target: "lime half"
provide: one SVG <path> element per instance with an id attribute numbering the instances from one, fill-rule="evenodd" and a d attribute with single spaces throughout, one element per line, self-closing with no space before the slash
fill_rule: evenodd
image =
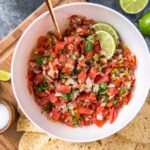
<path id="1" fill-rule="evenodd" d="M 0 81 L 6 81 L 10 80 L 11 75 L 10 77 L 10 75 L 11 74 L 5 71 L 0 70 Z"/>
<path id="2" fill-rule="evenodd" d="M 95 30 L 96 31 L 105 31 L 112 35 L 115 40 L 116 44 L 118 43 L 119 37 L 116 30 L 110 25 L 106 23 L 96 23 L 98 24 L 94 24 L 93 27 Z"/>
<path id="3" fill-rule="evenodd" d="M 149 11 L 146 13 L 140 18 L 138 23 L 140 31 L 144 34 L 142 35 L 149 36 L 150 36 L 150 11 Z"/>
<path id="4" fill-rule="evenodd" d="M 106 57 L 109 59 L 113 56 L 116 48 L 116 44 L 114 38 L 113 39 L 112 35 L 105 31 L 98 31 L 96 32 L 97 36 L 97 37 L 100 41 L 100 45 L 101 47 L 105 52 Z"/>
<path id="5" fill-rule="evenodd" d="M 120 5 L 121 7 L 126 13 L 131 14 L 135 14 L 141 11 L 145 8 L 148 3 L 148 0 L 120 0 Z"/>

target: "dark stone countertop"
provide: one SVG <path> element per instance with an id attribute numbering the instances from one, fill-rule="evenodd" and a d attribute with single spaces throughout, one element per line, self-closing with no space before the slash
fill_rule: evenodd
<path id="1" fill-rule="evenodd" d="M 37 8 L 45 1 L 43 0 L 0 0 L 0 40 L 5 36 L 11 31 L 20 23 Z M 144 13 L 145 12 L 149 10 L 150 12 L 150 2 L 144 10 L 136 15 L 129 15 L 123 12 L 120 7 L 119 4 L 118 0 L 88 0 L 89 2 L 98 3 L 102 5 L 104 5 L 114 9 L 118 11 L 128 18 L 129 19 L 137 26 L 137 22 L 138 20 Z M 150 50 L 150 37 L 145 37 L 145 38 Z"/>

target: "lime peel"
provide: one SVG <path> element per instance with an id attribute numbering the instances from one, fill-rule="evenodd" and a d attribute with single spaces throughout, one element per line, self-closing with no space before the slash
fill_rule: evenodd
<path id="1" fill-rule="evenodd" d="M 118 44 L 119 38 L 119 36 L 117 32 L 112 26 L 107 23 L 103 22 L 99 22 L 101 23 L 97 23 L 93 25 L 93 29 L 94 28 L 96 32 L 99 31 L 105 31 L 112 35 L 115 40 L 116 44 Z"/>
<path id="2" fill-rule="evenodd" d="M 143 10 L 146 6 L 148 4 L 148 0 L 120 0 L 120 6 L 126 13 L 131 14 L 136 14 Z"/>
<path id="3" fill-rule="evenodd" d="M 0 81 L 6 81 L 10 80 L 11 76 L 10 73 L 2 70 L 0 70 Z"/>
<path id="4" fill-rule="evenodd" d="M 100 45 L 101 47 L 105 52 L 106 57 L 109 59 L 113 56 L 116 49 L 116 44 L 114 38 L 113 39 L 112 35 L 105 31 L 97 31 L 97 33 L 96 31 L 97 37 L 100 41 Z"/>

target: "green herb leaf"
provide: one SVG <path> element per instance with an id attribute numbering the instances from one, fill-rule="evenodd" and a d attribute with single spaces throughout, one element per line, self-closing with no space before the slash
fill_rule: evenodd
<path id="1" fill-rule="evenodd" d="M 61 95 L 63 99 L 66 99 L 71 100 L 73 98 L 73 94 L 72 93 L 68 94 L 66 94 L 62 93 Z"/>
<path id="2" fill-rule="evenodd" d="M 73 53 L 71 56 L 75 61 L 77 58 Z"/>
<path id="3" fill-rule="evenodd" d="M 48 88 L 48 81 L 47 83 L 46 81 L 42 83 L 37 85 L 35 88 L 37 92 L 41 92 L 47 90 Z"/>
<path id="4" fill-rule="evenodd" d="M 46 51 L 45 54 L 46 58 L 47 56 L 49 60 L 52 61 L 53 59 L 49 51 Z"/>
<path id="5" fill-rule="evenodd" d="M 118 99 L 115 98 L 113 102 L 113 103 L 115 107 L 118 103 Z"/>
<path id="6" fill-rule="evenodd" d="M 118 74 L 119 73 L 118 69 L 113 69 L 111 73 L 112 74 Z"/>
<path id="7" fill-rule="evenodd" d="M 42 109 L 41 113 L 44 113 L 46 111 L 47 112 L 48 111 L 54 107 L 54 104 L 50 103 L 49 103 L 43 108 Z"/>
<path id="8" fill-rule="evenodd" d="M 64 54 L 65 52 L 64 48 L 63 50 L 62 48 L 60 51 L 59 49 L 59 54 Z"/>
<path id="9" fill-rule="evenodd" d="M 93 48 L 93 43 L 89 42 L 88 42 L 86 45 L 85 49 L 88 54 Z"/>
<path id="10" fill-rule="evenodd" d="M 38 55 L 36 58 L 36 62 L 41 65 L 43 64 L 44 58 L 43 56 Z"/>
<path id="11" fill-rule="evenodd" d="M 64 77 L 63 73 L 60 72 L 60 79 L 63 79 Z"/>
<path id="12" fill-rule="evenodd" d="M 126 93 L 126 89 L 125 91 L 124 87 L 121 87 L 119 90 L 119 94 L 121 95 Z"/>
<path id="13" fill-rule="evenodd" d="M 102 89 L 106 89 L 107 88 L 107 84 L 103 82 L 101 83 L 100 83 L 99 87 Z"/>
<path id="14" fill-rule="evenodd" d="M 100 83 L 99 88 L 98 95 L 102 95 L 107 93 L 107 84 L 105 83 Z"/>
<path id="15" fill-rule="evenodd" d="M 73 70 L 73 74 L 76 75 L 78 75 L 80 72 L 81 71 L 76 69 L 78 68 L 74 68 Z"/>
<path id="16" fill-rule="evenodd" d="M 87 41 L 90 43 L 94 44 L 94 37 L 91 35 L 87 37 Z"/>
<path id="17" fill-rule="evenodd" d="M 78 123 L 76 118 L 74 117 L 72 117 L 72 121 L 75 125 L 76 124 Z"/>

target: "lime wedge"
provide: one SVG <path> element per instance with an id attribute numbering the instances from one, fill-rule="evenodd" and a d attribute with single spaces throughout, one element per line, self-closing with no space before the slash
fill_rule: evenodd
<path id="1" fill-rule="evenodd" d="M 118 43 L 119 37 L 116 30 L 110 25 L 106 23 L 96 23 L 98 24 L 94 24 L 93 27 L 95 30 L 96 31 L 105 31 L 112 35 L 115 40 L 116 44 Z"/>
<path id="2" fill-rule="evenodd" d="M 120 5 L 121 7 L 126 13 L 131 14 L 135 14 L 141 11 L 145 8 L 148 3 L 148 0 L 120 0 Z"/>
<path id="3" fill-rule="evenodd" d="M 10 80 L 11 75 L 10 77 L 10 75 L 11 74 L 5 71 L 0 70 L 0 81 L 6 81 Z"/>
<path id="4" fill-rule="evenodd" d="M 105 31 L 98 31 L 96 32 L 97 36 L 97 37 L 100 41 L 100 45 L 101 47 L 105 52 L 106 57 L 109 59 L 113 56 L 116 48 L 116 44 L 114 38 L 113 39 L 112 35 Z"/>

